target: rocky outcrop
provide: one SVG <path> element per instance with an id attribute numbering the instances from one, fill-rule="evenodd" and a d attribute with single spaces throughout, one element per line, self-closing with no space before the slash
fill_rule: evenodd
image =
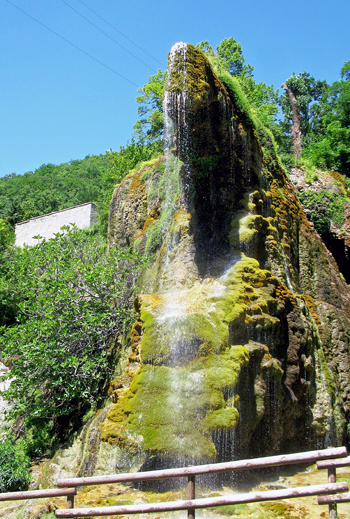
<path id="1" fill-rule="evenodd" d="M 301 202 L 305 213 L 307 217 L 321 237 L 328 249 L 332 254 L 338 266 L 340 271 L 348 284 L 350 281 L 350 192 L 346 178 L 339 174 L 333 171 L 325 172 L 319 171 L 315 172 L 311 175 L 298 168 L 292 168 L 289 177 L 295 188 L 297 195 Z"/>
<path id="2" fill-rule="evenodd" d="M 350 374 L 348 366 L 350 302 L 348 286 L 340 275 L 336 262 L 310 224 L 276 154 L 272 138 L 251 113 L 234 78 L 216 76 L 203 53 L 191 45 L 177 44 L 170 53 L 164 105 L 169 153 L 125 179 L 114 193 L 110 213 L 109 246 L 133 244 L 149 256 L 149 268 L 143 273 L 141 293 L 136 302 L 138 325 L 138 367 L 128 372 L 128 381 L 117 379 L 111 389 L 113 404 L 102 427 L 102 439 L 135 452 L 139 449 L 153 456 L 151 460 L 176 460 L 176 464 L 208 458 L 221 460 L 239 456 L 263 455 L 339 444 L 344 441 L 349 409 Z"/>

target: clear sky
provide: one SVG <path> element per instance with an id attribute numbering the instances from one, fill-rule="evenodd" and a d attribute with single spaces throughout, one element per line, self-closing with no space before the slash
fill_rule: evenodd
<path id="1" fill-rule="evenodd" d="M 0 176 L 34 170 L 44 163 L 58 164 L 90 155 L 103 153 L 110 148 L 118 150 L 131 137 L 133 125 L 137 118 L 136 87 L 141 87 L 158 68 L 165 70 L 168 52 L 173 44 L 180 41 L 196 44 L 206 39 L 214 47 L 226 37 L 233 37 L 242 45 L 246 62 L 254 66 L 255 79 L 278 87 L 293 73 L 306 71 L 318 79 L 337 80 L 343 63 L 350 59 L 350 0 L 296 0 L 288 2 L 281 0 L 193 0 L 178 2 L 163 0 L 0 0 L 0 82 L 1 86 L 0 107 Z M 23 10 L 51 30 L 49 30 L 22 12 Z M 76 47 L 103 63 L 107 68 L 80 51 Z M 108 37 L 87 21 L 82 15 L 110 37 Z"/>

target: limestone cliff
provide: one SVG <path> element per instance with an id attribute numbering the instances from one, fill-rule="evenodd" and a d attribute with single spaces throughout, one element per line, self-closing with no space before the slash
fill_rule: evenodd
<path id="1" fill-rule="evenodd" d="M 350 409 L 349 347 L 350 343 L 350 302 L 348 286 L 340 275 L 336 262 L 310 224 L 276 154 L 273 139 L 251 112 L 234 78 L 216 75 L 202 52 L 191 45 L 177 44 L 170 52 L 164 104 L 167 154 L 126 178 L 116 189 L 112 199 L 109 227 L 109 246 L 133 245 L 150 256 L 150 266 L 142 277 L 142 292 L 135 304 L 137 319 L 132 331 L 128 369 L 110 385 L 112 405 L 102 426 L 102 439 L 129 451 L 182 461 L 271 454 L 343 443 Z"/>

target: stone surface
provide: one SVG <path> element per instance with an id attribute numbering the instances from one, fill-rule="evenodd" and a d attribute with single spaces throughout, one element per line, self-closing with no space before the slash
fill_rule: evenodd
<path id="1" fill-rule="evenodd" d="M 112 407 L 103 426 L 105 440 L 118 441 L 118 428 L 122 427 L 135 436 L 147 452 L 172 463 L 209 458 L 219 460 L 305 449 L 343 443 L 345 436 L 345 423 L 348 418 L 348 361 L 350 310 L 348 286 L 340 276 L 336 262 L 308 221 L 300 203 L 276 155 L 272 139 L 240 101 L 242 95 L 236 82 L 215 76 L 205 55 L 191 45 L 177 44 L 170 53 L 164 108 L 174 134 L 167 138 L 171 153 L 152 167 L 147 166 L 123 182 L 116 190 L 111 206 L 109 236 L 110 244 L 123 244 L 124 236 L 132 236 L 134 245 L 151 255 L 150 266 L 143 278 L 142 294 L 136 306 L 141 326 L 140 365 L 122 396 Z M 240 352 L 229 375 L 224 375 L 229 352 Z M 136 210 L 129 211 L 128 199 Z M 201 383 L 193 383 L 195 373 Z M 210 382 L 213 371 L 217 382 Z"/>

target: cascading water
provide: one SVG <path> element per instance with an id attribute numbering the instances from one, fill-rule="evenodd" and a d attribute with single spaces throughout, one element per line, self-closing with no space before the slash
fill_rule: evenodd
<path id="1" fill-rule="evenodd" d="M 179 42 L 174 45 L 170 51 L 169 56 L 168 70 L 163 102 L 164 132 L 164 148 L 167 159 L 173 146 L 180 146 L 185 150 L 186 146 L 188 127 L 186 119 L 186 114 L 187 94 L 185 89 L 186 81 L 186 63 L 187 43 Z M 181 86 L 181 91 L 175 94 L 171 93 L 169 89 L 170 84 L 175 67 L 175 62 L 177 66 L 177 73 L 182 77 Z M 170 116 L 170 112 L 174 112 L 174 108 L 176 113 L 175 117 L 175 121 Z M 182 136 L 178 134 L 179 128 L 182 128 Z"/>
<path id="2" fill-rule="evenodd" d="M 162 361 L 162 369 L 166 378 L 166 399 L 158 411 L 164 417 L 160 420 L 165 424 L 164 435 L 171 422 L 171 436 L 167 443 L 171 450 L 163 453 L 167 465 L 172 464 L 176 466 L 203 462 L 208 459 L 229 460 L 234 458 L 234 425 L 237 415 L 234 387 L 235 375 L 226 374 L 225 361 L 235 357 L 228 347 L 226 338 L 220 346 L 222 331 L 219 326 L 214 301 L 222 296 L 225 291 L 226 275 L 239 259 L 241 254 L 233 253 L 226 263 L 226 271 L 220 278 L 207 280 L 199 277 L 192 287 L 168 287 L 164 280 L 167 280 L 167 270 L 172 261 L 173 245 L 169 235 L 164 241 L 164 250 L 162 258 L 163 273 L 160 285 L 162 292 L 162 302 L 158 305 L 156 323 L 158 336 L 160 341 L 165 339 L 167 351 Z M 168 77 L 164 95 L 163 107 L 164 125 L 164 144 L 166 160 L 165 179 L 166 193 L 173 193 L 163 201 L 162 209 L 172 216 L 182 206 L 186 206 L 182 193 L 189 188 L 188 177 L 191 173 L 190 159 L 191 151 L 191 138 L 187 116 L 189 105 L 187 89 L 187 70 L 186 66 L 187 44 L 178 43 L 171 50 L 169 56 Z M 174 150 L 176 156 L 180 155 L 182 171 L 180 195 L 174 198 L 174 168 L 178 168 L 179 160 L 174 157 Z M 229 119 L 229 109 L 225 99 L 221 97 L 220 110 L 225 118 Z M 154 377 L 158 369 L 159 355 L 153 354 L 151 363 L 154 367 Z M 172 91 L 173 74 L 178 78 L 177 88 L 181 91 Z M 212 350 L 213 359 L 207 359 L 206 350 Z M 210 335 L 211 341 L 215 344 L 209 344 L 206 334 Z M 170 409 L 173 416 L 171 421 L 168 415 Z M 222 380 L 214 381 L 222 373 Z M 221 359 L 220 351 L 226 352 Z M 224 381 L 226 376 L 229 382 Z"/>

